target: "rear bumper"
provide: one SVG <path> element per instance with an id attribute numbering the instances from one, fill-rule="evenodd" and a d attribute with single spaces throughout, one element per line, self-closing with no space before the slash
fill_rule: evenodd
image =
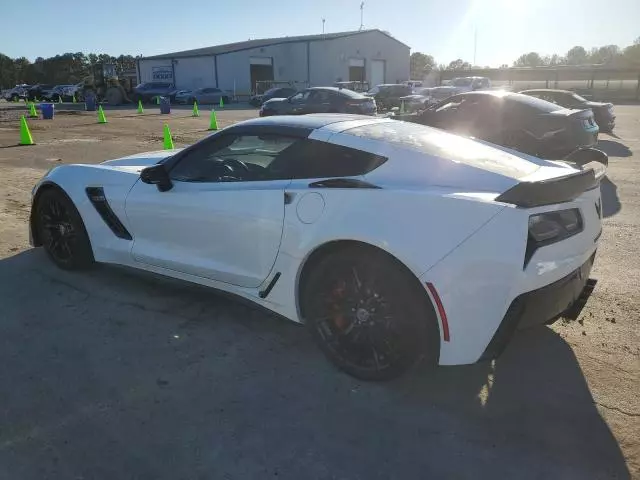
<path id="1" fill-rule="evenodd" d="M 515 298 L 509 307 L 503 319 L 481 357 L 480 360 L 487 360 L 496 358 L 504 351 L 515 330 L 548 323 L 564 313 L 577 301 L 585 288 L 595 257 L 595 251 L 582 266 L 559 280 L 538 289 L 524 293 Z"/>

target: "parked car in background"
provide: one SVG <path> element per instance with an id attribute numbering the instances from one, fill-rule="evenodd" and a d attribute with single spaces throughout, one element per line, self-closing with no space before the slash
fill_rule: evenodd
<path id="1" fill-rule="evenodd" d="M 229 95 L 217 87 L 203 87 L 191 90 L 183 90 L 176 92 L 175 101 L 179 103 L 193 104 L 196 100 L 198 104 L 208 104 L 219 103 L 221 97 L 224 103 L 229 103 Z"/>
<path id="2" fill-rule="evenodd" d="M 50 84 L 37 84 L 30 87 L 27 91 L 27 99 L 30 101 L 40 100 L 44 99 L 46 95 L 50 92 L 54 85 Z"/>
<path id="3" fill-rule="evenodd" d="M 20 84 L 22 85 L 17 85 L 11 89 L 6 90 L 3 95 L 6 101 L 14 101 L 21 100 L 26 98 L 28 89 L 30 86 L 26 84 Z"/>
<path id="4" fill-rule="evenodd" d="M 595 120 L 598 125 L 601 132 L 612 132 L 615 126 L 615 116 L 612 103 L 595 102 L 586 99 L 572 91 L 551 89 L 522 90 L 520 93 L 542 99 L 559 105 L 566 108 L 577 109 L 591 109 L 594 114 Z"/>
<path id="5" fill-rule="evenodd" d="M 150 103 L 155 101 L 159 97 L 169 97 L 172 102 L 176 99 L 177 90 L 173 84 L 168 82 L 144 82 L 134 87 L 132 95 L 132 100 L 136 102 L 139 100 L 145 103 Z"/>
<path id="6" fill-rule="evenodd" d="M 471 77 L 459 77 L 455 78 L 450 81 L 450 86 L 454 87 L 457 93 L 462 93 L 471 91 L 482 90 L 491 88 L 491 83 L 490 79 L 486 77 L 481 77 L 473 76 Z"/>
<path id="7" fill-rule="evenodd" d="M 376 104 L 380 110 L 388 110 L 394 107 L 399 107 L 401 103 L 400 98 L 405 97 L 412 94 L 412 86 L 401 84 L 382 84 L 374 87 L 365 94 L 375 99 Z"/>
<path id="8" fill-rule="evenodd" d="M 592 146 L 597 143 L 599 129 L 592 111 L 587 109 L 568 109 L 553 103 L 526 95 L 503 91 L 481 91 L 455 95 L 433 106 L 411 119 L 415 122 L 470 136 L 543 158 L 552 159 L 563 158 L 578 149 Z"/>
<path id="9" fill-rule="evenodd" d="M 288 98 L 297 93 L 297 89 L 290 87 L 276 87 L 266 91 L 264 94 L 252 96 L 249 103 L 253 106 L 259 107 L 265 102 L 273 98 Z"/>
<path id="10" fill-rule="evenodd" d="M 71 101 L 73 98 L 73 94 L 75 91 L 75 85 L 70 85 L 55 85 L 52 89 L 43 92 L 43 99 L 47 101 L 57 102 L 60 101 Z"/>
<path id="11" fill-rule="evenodd" d="M 304 90 L 288 98 L 273 98 L 263 103 L 259 113 L 261 117 L 275 115 L 296 115 L 312 113 L 350 113 L 368 115 L 375 115 L 377 111 L 376 101 L 372 98 L 350 90 L 331 87 L 312 87 Z"/>
<path id="12" fill-rule="evenodd" d="M 404 97 L 400 97 L 400 103 L 404 102 L 405 111 L 410 112 L 424 109 L 429 107 L 434 101 L 431 95 L 431 88 L 423 87 L 425 88 L 414 88 L 412 94 Z"/>

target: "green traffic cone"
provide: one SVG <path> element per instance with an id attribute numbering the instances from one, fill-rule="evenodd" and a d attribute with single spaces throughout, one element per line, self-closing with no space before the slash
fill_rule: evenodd
<path id="1" fill-rule="evenodd" d="M 29 116 L 32 118 L 37 118 L 38 116 L 38 114 L 35 107 L 35 103 L 32 102 L 30 105 L 29 112 Z"/>
<path id="2" fill-rule="evenodd" d="M 167 150 L 172 150 L 175 148 L 174 145 L 172 138 L 171 132 L 169 127 L 168 124 L 165 124 L 163 133 L 164 139 L 164 149 Z"/>
<path id="3" fill-rule="evenodd" d="M 76 98 L 75 93 L 72 98 L 72 103 L 77 103 L 77 102 Z"/>
<path id="4" fill-rule="evenodd" d="M 143 114 L 144 112 L 143 106 L 141 100 L 138 101 L 138 106 L 137 113 L 139 114 Z"/>
<path id="5" fill-rule="evenodd" d="M 217 122 L 216 113 L 214 109 L 212 109 L 211 112 L 210 121 L 210 125 L 208 130 L 218 130 L 218 126 Z"/>
<path id="6" fill-rule="evenodd" d="M 224 108 L 224 102 L 222 97 L 220 97 L 220 99 L 219 104 L 220 108 Z"/>
<path id="7" fill-rule="evenodd" d="M 60 94 L 59 97 L 58 103 L 62 103 L 62 97 Z"/>
<path id="8" fill-rule="evenodd" d="M 198 101 L 194 101 L 193 108 L 193 112 L 192 116 L 194 117 L 198 117 L 200 116 L 198 107 L 197 102 Z"/>
<path id="9" fill-rule="evenodd" d="M 34 145 L 35 143 L 30 132 L 26 119 L 22 114 L 20 122 L 20 141 L 19 145 Z"/>
<path id="10" fill-rule="evenodd" d="M 107 120 L 104 112 L 101 105 L 100 105 L 98 109 L 98 123 L 101 124 L 106 124 L 107 122 Z"/>

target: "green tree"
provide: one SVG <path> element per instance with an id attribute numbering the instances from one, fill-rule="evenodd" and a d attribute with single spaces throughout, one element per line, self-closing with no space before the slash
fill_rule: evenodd
<path id="1" fill-rule="evenodd" d="M 462 70 L 471 68 L 471 64 L 468 62 L 464 61 L 461 59 L 457 59 L 453 61 L 447 66 L 447 69 L 452 70 Z"/>
<path id="2" fill-rule="evenodd" d="M 588 63 L 588 55 L 584 47 L 580 46 L 575 46 L 569 50 L 566 55 L 566 63 L 569 65 L 582 65 Z"/>
<path id="3" fill-rule="evenodd" d="M 520 56 L 514 63 L 514 66 L 525 67 L 536 67 L 540 66 L 544 64 L 543 58 L 536 52 L 530 52 Z"/>
<path id="4" fill-rule="evenodd" d="M 616 45 L 607 45 L 605 46 L 592 48 L 589 54 L 589 62 L 595 64 L 605 64 L 610 65 L 616 63 L 620 59 L 621 53 L 621 49 Z"/>
<path id="5" fill-rule="evenodd" d="M 429 55 L 419 52 L 413 52 L 410 57 L 410 78 L 416 80 L 421 80 L 433 70 L 435 66 L 435 61 L 433 56 Z M 135 67 L 135 59 L 131 58 Z"/>

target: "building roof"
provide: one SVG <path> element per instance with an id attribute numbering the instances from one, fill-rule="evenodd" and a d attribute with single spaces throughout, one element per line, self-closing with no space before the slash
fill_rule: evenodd
<path id="1" fill-rule="evenodd" d="M 300 36 L 259 39 L 201 48 L 145 57 L 141 60 L 150 59 L 167 59 L 191 57 L 218 55 L 244 50 L 258 48 L 287 43 L 292 43 L 312 41 L 332 40 L 372 32 L 378 32 L 407 47 L 407 45 L 393 37 L 387 32 L 377 29 L 364 30 Z"/>

